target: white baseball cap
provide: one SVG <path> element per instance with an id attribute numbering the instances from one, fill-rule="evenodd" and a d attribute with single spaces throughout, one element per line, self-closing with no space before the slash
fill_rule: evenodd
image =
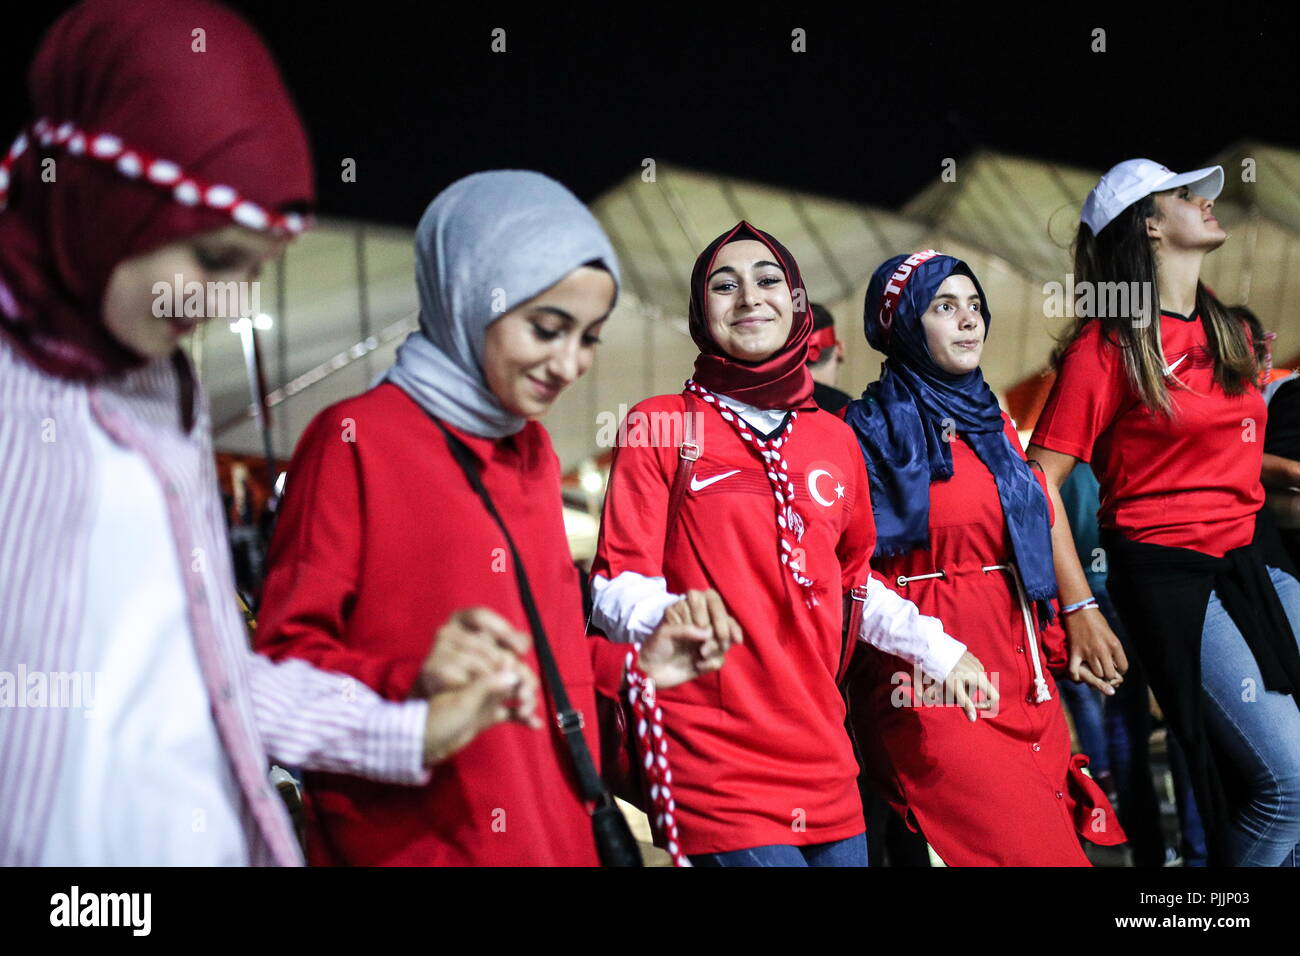
<path id="1" fill-rule="evenodd" d="M 1224 186 L 1224 172 L 1221 166 L 1208 167 L 1181 174 L 1175 173 L 1164 166 L 1149 159 L 1139 158 L 1119 163 L 1106 172 L 1085 199 L 1080 218 L 1096 235 L 1128 207 L 1151 193 L 1187 186 L 1192 193 L 1211 199 L 1216 199 Z"/>

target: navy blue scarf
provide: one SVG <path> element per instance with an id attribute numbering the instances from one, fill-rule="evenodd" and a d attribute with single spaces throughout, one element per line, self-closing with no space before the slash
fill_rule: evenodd
<path id="1" fill-rule="evenodd" d="M 993 476 L 1028 599 L 1038 602 L 1041 620 L 1050 620 L 1052 612 L 1047 602 L 1058 594 L 1053 563 L 1048 502 L 1037 479 L 1006 436 L 1000 406 L 978 368 L 959 376 L 944 371 L 935 364 L 928 350 L 922 318 L 942 282 L 955 271 L 970 277 L 980 295 L 987 330 L 990 319 L 984 294 L 972 271 L 962 261 L 944 255 L 895 256 L 875 271 L 868 289 L 864 322 L 868 343 L 887 356 L 883 376 L 847 407 L 846 419 L 857 435 L 867 465 L 878 535 L 876 555 L 894 555 L 929 546 L 930 482 L 953 477 L 952 452 L 943 434 L 961 433 Z"/>

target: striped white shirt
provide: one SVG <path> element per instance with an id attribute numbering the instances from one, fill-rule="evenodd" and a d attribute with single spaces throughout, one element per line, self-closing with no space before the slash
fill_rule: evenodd
<path id="1" fill-rule="evenodd" d="M 389 703 L 347 676 L 322 672 L 297 659 L 277 664 L 252 652 L 234 597 L 233 577 L 212 452 L 205 395 L 197 391 L 195 425 L 187 435 L 179 425 L 179 377 L 167 359 L 94 385 L 64 381 L 35 369 L 0 334 L 0 865 L 31 865 L 40 861 L 52 828 L 70 823 L 51 819 L 71 720 L 84 720 L 86 668 L 80 649 L 95 623 L 85 619 L 88 584 L 97 571 L 88 561 L 96 507 L 113 507 L 98 499 L 92 440 L 96 427 L 121 447 L 141 456 L 160 485 L 184 590 L 183 603 L 189 633 L 177 632 L 176 640 L 192 640 L 212 717 L 239 792 L 238 813 L 250 863 L 292 865 L 303 862 L 286 810 L 267 777 L 268 757 L 288 765 L 409 784 L 428 782 L 421 755 L 427 706 L 423 701 Z"/>

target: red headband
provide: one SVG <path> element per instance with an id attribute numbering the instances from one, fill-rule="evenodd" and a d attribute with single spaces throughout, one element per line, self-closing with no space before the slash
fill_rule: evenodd
<path id="1" fill-rule="evenodd" d="M 807 361 L 810 365 L 820 361 L 823 350 L 832 348 L 839 343 L 833 326 L 827 326 L 813 332 L 809 339 Z"/>

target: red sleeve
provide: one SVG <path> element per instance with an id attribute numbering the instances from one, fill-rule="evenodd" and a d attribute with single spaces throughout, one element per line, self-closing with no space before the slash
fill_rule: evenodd
<path id="1" fill-rule="evenodd" d="M 621 694 L 625 681 L 627 651 L 631 645 L 615 643 L 598 634 L 588 637 L 595 688 L 606 697 L 617 699 Z"/>
<path id="2" fill-rule="evenodd" d="M 418 665 L 360 653 L 348 646 L 348 624 L 359 581 L 365 522 L 362 513 L 361 477 L 355 442 L 342 441 L 333 423 L 337 418 L 327 410 L 316 417 L 303 435 L 292 459 L 286 490 L 270 550 L 254 647 L 273 659 L 301 658 L 323 670 L 351 675 L 392 701 L 407 698 L 418 674 Z"/>
<path id="3" fill-rule="evenodd" d="M 1053 607 L 1057 609 L 1056 614 L 1051 624 L 1040 628 L 1040 642 L 1045 652 L 1047 668 L 1060 677 L 1068 665 L 1066 638 L 1059 614 L 1059 604 L 1056 599 L 1052 599 Z M 1048 504 L 1049 524 L 1055 525 L 1055 510 L 1049 493 L 1045 474 L 1039 467 L 1031 466 L 1031 470 L 1038 481 Z M 1026 458 L 1019 436 L 1009 416 L 1004 413 L 1003 416 L 1006 435 L 1020 454 L 1022 459 Z"/>
<path id="4" fill-rule="evenodd" d="M 1027 457 L 1021 443 L 1020 437 L 1009 416 L 1003 411 L 1004 432 L 1012 446 L 1019 454 L 1022 459 L 1027 461 Z M 1047 482 L 1045 474 L 1039 466 L 1031 465 L 1031 471 L 1038 481 L 1048 504 L 1049 518 L 1049 525 L 1054 526 L 1055 522 L 1055 513 L 1050 494 L 1048 492 Z"/>
<path id="5" fill-rule="evenodd" d="M 1054 385 L 1036 425 L 1031 442 L 1049 450 L 1069 455 L 1085 462 L 1090 461 L 1097 437 L 1107 429 L 1118 413 L 1126 393 L 1124 371 L 1117 347 L 1106 340 L 1098 323 L 1094 319 L 1065 351 Z"/>
<path id="6" fill-rule="evenodd" d="M 855 490 L 852 512 L 848 515 L 845 528 L 836 549 L 842 567 L 842 589 L 846 591 L 864 584 L 872 572 L 870 563 L 876 544 L 876 532 L 868 477 L 863 456 L 855 440 L 849 456 L 850 475 Z"/>
<path id="7" fill-rule="evenodd" d="M 673 463 L 677 461 L 676 449 L 625 445 L 615 447 L 592 572 L 612 579 L 624 571 L 633 571 L 649 577 L 662 577 L 668 501 L 673 473 L 668 472 L 664 459 L 670 455 Z"/>
<path id="8" fill-rule="evenodd" d="M 633 571 L 649 577 L 663 577 L 663 553 L 671 478 L 665 471 L 664 457 L 671 454 L 674 464 L 677 459 L 676 449 L 616 445 L 603 507 L 601 524 L 591 573 L 612 579 L 624 571 Z M 608 697 L 618 697 L 623 687 L 627 646 L 612 642 L 598 632 L 588 636 L 596 688 Z"/>
<path id="9" fill-rule="evenodd" d="M 1055 616 L 1052 623 L 1040 629 L 1040 643 L 1045 653 L 1045 663 L 1048 669 L 1060 679 L 1067 675 L 1069 661 L 1068 640 L 1059 611 L 1059 601 L 1052 599 Z"/>
<path id="10" fill-rule="evenodd" d="M 896 581 L 888 579 L 870 565 L 877 539 L 871 495 L 870 481 L 865 461 L 854 437 L 853 474 L 858 490 L 845 532 L 837 547 L 842 569 L 842 586 L 846 592 L 852 588 L 866 583 L 868 577 L 872 577 L 897 593 L 898 589 Z M 842 420 L 846 420 L 848 405 L 833 413 Z"/>

